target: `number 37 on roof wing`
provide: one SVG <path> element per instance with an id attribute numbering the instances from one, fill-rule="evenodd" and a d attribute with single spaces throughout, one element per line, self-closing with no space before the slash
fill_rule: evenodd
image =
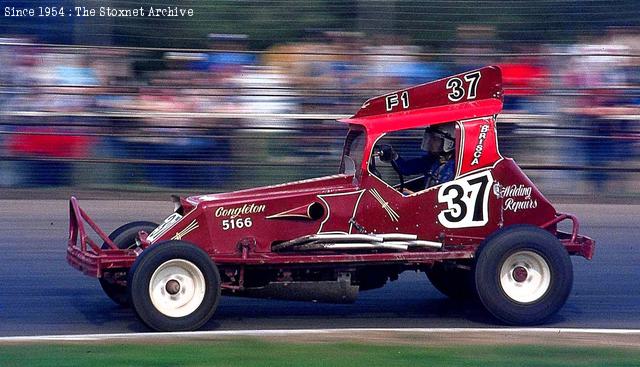
<path id="1" fill-rule="evenodd" d="M 450 102 L 458 102 L 466 98 L 466 100 L 472 100 L 476 99 L 479 82 L 482 76 L 481 70 L 478 70 L 458 77 L 452 77 L 447 80 L 445 85 L 448 92 L 447 97 Z M 386 112 L 391 112 L 400 108 L 407 111 L 410 107 L 410 95 L 409 91 L 405 90 L 404 91 L 391 94 L 385 97 L 385 108 Z"/>

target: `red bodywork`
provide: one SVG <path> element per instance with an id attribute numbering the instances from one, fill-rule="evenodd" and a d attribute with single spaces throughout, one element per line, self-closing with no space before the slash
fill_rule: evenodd
<path id="1" fill-rule="evenodd" d="M 531 224 L 547 230 L 559 238 L 570 254 L 592 259 L 595 241 L 578 234 L 578 222 L 574 216 L 558 213 L 521 170 L 512 159 L 502 157 L 499 151 L 496 130 L 496 118 L 502 107 L 502 93 L 500 68 L 487 67 L 479 70 L 458 75 L 371 99 L 351 118 L 342 121 L 350 125 L 340 172 L 333 176 L 234 192 L 181 198 L 178 211 L 183 218 L 151 237 L 140 233 L 139 247 L 134 250 L 119 250 L 79 207 L 75 197 L 70 200 L 71 219 L 68 260 L 71 265 L 92 276 L 101 277 L 105 272 L 130 268 L 139 253 L 149 245 L 173 239 L 183 240 L 201 247 L 227 276 L 223 277 L 223 289 L 242 290 L 245 270 L 261 268 L 280 269 L 312 267 L 343 268 L 389 265 L 418 269 L 438 261 L 471 259 L 484 239 L 500 228 L 516 224 Z M 377 141 L 390 132 L 451 122 L 456 124 L 456 171 L 455 180 L 406 196 L 370 172 L 370 164 Z M 275 250 L 283 243 L 315 234 L 408 234 L 441 246 L 410 247 L 405 251 L 377 251 L 331 250 L 301 251 Z M 83 222 L 87 223 L 112 249 L 103 250 L 87 236 Z M 565 219 L 573 222 L 571 234 L 557 231 L 557 224 Z"/>

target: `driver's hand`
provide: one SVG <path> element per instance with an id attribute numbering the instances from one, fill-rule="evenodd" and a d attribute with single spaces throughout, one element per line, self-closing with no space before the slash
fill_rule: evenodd
<path id="1" fill-rule="evenodd" d="M 379 155 L 379 159 L 384 162 L 394 161 L 394 160 L 398 159 L 398 155 L 395 151 L 391 145 L 384 144 L 386 145 L 380 145 Z"/>

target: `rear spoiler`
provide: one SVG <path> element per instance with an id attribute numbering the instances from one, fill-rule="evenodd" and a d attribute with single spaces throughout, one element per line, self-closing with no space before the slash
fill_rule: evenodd
<path id="1" fill-rule="evenodd" d="M 401 90 L 367 100 L 354 116 L 338 121 L 361 126 L 371 133 L 379 133 L 426 126 L 441 123 L 464 120 L 497 115 L 502 110 L 503 102 L 502 77 L 500 69 L 495 66 L 489 66 L 442 79 Z"/>
<path id="2" fill-rule="evenodd" d="M 461 104 L 489 99 L 496 99 L 502 102 L 503 96 L 501 70 L 496 66 L 490 66 L 470 71 L 376 97 L 367 100 L 359 110 L 352 118 L 358 118 L 391 114 L 404 113 L 421 109 L 428 108 Z"/>

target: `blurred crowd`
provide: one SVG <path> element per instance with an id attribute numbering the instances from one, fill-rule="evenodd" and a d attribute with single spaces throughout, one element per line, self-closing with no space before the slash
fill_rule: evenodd
<path id="1" fill-rule="evenodd" d="M 500 120 L 502 149 L 560 192 L 575 192 L 576 181 L 586 193 L 607 190 L 633 191 L 631 175 L 638 162 L 640 87 L 640 32 L 614 29 L 597 38 L 585 39 L 570 45 L 529 44 L 497 48 L 491 40 L 491 29 L 469 27 L 459 29 L 459 36 L 450 50 L 429 50 L 399 36 L 368 36 L 350 32 L 319 32 L 303 42 L 276 45 L 266 50 L 248 51 L 248 37 L 240 34 L 210 34 L 210 50 L 197 52 L 167 52 L 121 48 L 93 48 L 42 46 L 34 40 L 15 38 L 0 39 L 0 82 L 3 88 L 0 97 L 0 187 L 57 186 L 118 187 L 136 185 L 147 187 L 228 189 L 242 182 L 256 184 L 335 172 L 345 127 L 333 122 L 333 117 L 353 114 L 366 99 L 382 93 L 491 64 L 501 65 L 506 95 L 504 116 Z"/>

